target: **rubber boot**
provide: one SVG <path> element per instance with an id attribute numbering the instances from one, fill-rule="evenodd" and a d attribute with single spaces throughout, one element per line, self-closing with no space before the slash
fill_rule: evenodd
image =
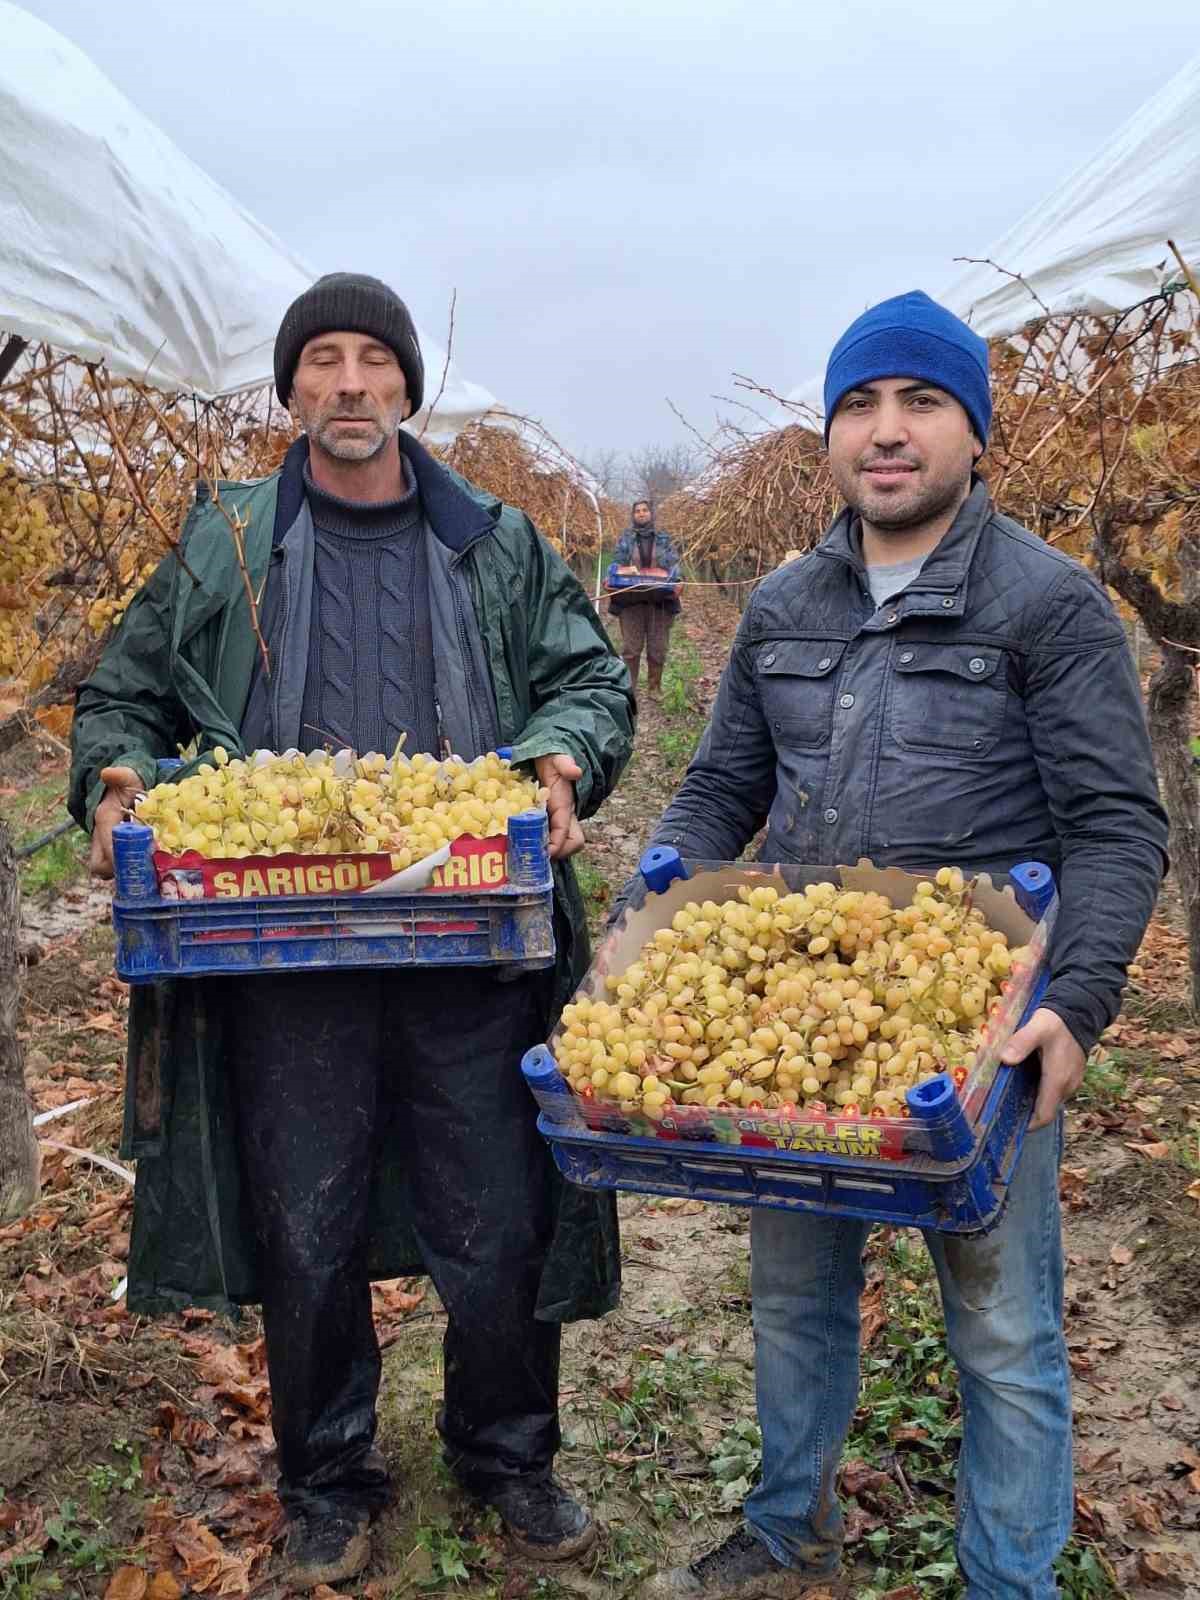
<path id="1" fill-rule="evenodd" d="M 640 663 L 640 656 L 626 656 L 621 657 L 629 672 L 632 686 L 636 692 L 638 680 Z"/>
<path id="2" fill-rule="evenodd" d="M 663 670 L 663 663 L 648 662 L 648 695 L 653 701 L 658 701 L 661 695 L 661 689 Z"/>

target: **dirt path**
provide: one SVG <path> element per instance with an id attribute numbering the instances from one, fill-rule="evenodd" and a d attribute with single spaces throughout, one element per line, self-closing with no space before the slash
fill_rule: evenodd
<path id="1" fill-rule="evenodd" d="M 75 1150 L 117 1161 L 127 991 L 111 977 L 111 935 L 103 925 L 57 937 L 28 976 L 25 1012 L 31 1088 L 39 1110 L 88 1103 L 44 1128 L 42 1200 L 28 1218 L 0 1230 L 0 1600 L 46 1600 L 57 1584 L 105 1600 L 179 1600 L 182 1593 L 281 1596 L 267 1385 L 256 1318 L 229 1329 L 198 1313 L 150 1324 L 129 1317 L 116 1297 L 128 1249 L 130 1188 Z M 625 1595 L 653 1566 L 708 1546 L 731 1528 L 758 1463 L 748 1291 L 748 1213 L 735 1208 L 622 1196 L 625 1295 L 616 1314 L 565 1330 L 560 1470 L 601 1513 L 604 1537 L 586 1566 L 558 1573 L 512 1561 L 494 1523 L 463 1502 L 440 1467 L 435 1432 L 444 1315 L 423 1280 L 377 1285 L 374 1308 L 385 1356 L 379 1438 L 397 1481 L 397 1502 L 381 1521 L 363 1591 L 373 1600 L 444 1590 L 475 1600 L 602 1600 Z M 1062 1592 L 1078 1599 L 1200 1593 L 1200 1044 L 1181 1007 L 1184 954 L 1168 910 L 1148 935 L 1141 978 L 1071 1114 L 1063 1181 L 1079 1494 L 1075 1537 L 1061 1572 Z M 951 1558 L 959 1402 L 925 1254 L 912 1232 L 878 1230 L 870 1248 L 862 1390 L 841 1483 L 861 1600 L 942 1600 L 959 1593 Z M 661 704 L 644 706 L 634 763 L 620 790 L 591 823 L 581 875 L 596 923 L 631 870 L 701 731 L 735 619 L 721 607 L 690 606 Z"/>

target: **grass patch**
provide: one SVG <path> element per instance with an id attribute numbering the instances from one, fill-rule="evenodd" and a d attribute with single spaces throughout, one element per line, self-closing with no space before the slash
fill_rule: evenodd
<path id="1" fill-rule="evenodd" d="M 1131 1066 L 1121 1050 L 1104 1050 L 1094 1054 L 1087 1062 L 1083 1081 L 1073 1100 L 1077 1106 L 1094 1109 L 1106 1109 L 1120 1103 L 1128 1093 Z"/>
<path id="2" fill-rule="evenodd" d="M 1185 1032 L 1196 1027 L 1198 1018 L 1185 1001 L 1170 995 L 1159 994 L 1138 985 L 1131 985 L 1124 996 L 1123 1012 L 1157 1031 Z"/>
<path id="3" fill-rule="evenodd" d="M 83 876 L 86 863 L 86 838 L 79 830 L 73 829 L 21 863 L 19 876 L 22 893 L 26 895 L 47 895 L 58 892 Z"/>
<path id="4" fill-rule="evenodd" d="M 0 794 L 0 821 L 7 822 L 15 849 L 32 842 L 66 819 L 65 770 L 57 768 L 13 792 Z M 73 828 L 18 865 L 22 893 L 29 895 L 55 893 L 82 876 L 86 865 L 88 840 L 80 830 Z"/>
<path id="5" fill-rule="evenodd" d="M 695 752 L 705 729 L 705 718 L 699 703 L 696 686 L 702 674 L 703 664 L 695 645 L 680 629 L 664 670 L 660 707 L 670 724 L 657 733 L 657 748 L 668 768 L 675 772 L 685 768 Z"/>
<path id="6" fill-rule="evenodd" d="M 45 1548 L 15 1556 L 0 1574 L 0 1600 L 44 1600 L 70 1589 L 83 1593 L 86 1580 L 102 1578 L 129 1559 L 129 1551 L 111 1528 L 111 1508 L 108 1502 L 112 1487 L 127 1487 L 127 1474 L 120 1474 L 119 1481 L 110 1487 L 107 1478 L 96 1477 L 109 1469 L 107 1463 L 88 1474 L 89 1508 L 83 1508 L 73 1499 L 63 1499 L 54 1513 L 45 1519 L 45 1532 L 50 1536 Z M 138 1488 L 140 1492 L 140 1465 L 138 1461 Z"/>
<path id="7" fill-rule="evenodd" d="M 575 857 L 573 863 L 576 880 L 584 902 L 590 934 L 594 940 L 603 927 L 612 899 L 612 887 L 608 879 L 595 863 L 584 853 Z"/>
<path id="8" fill-rule="evenodd" d="M 703 665 L 698 650 L 690 638 L 679 628 L 674 631 L 674 637 L 664 670 L 660 703 L 662 710 L 670 716 L 695 715 L 699 710 L 696 685 L 703 672 Z"/>
<path id="9" fill-rule="evenodd" d="M 697 747 L 703 732 L 703 724 L 699 725 L 668 729 L 660 731 L 657 737 L 657 746 L 660 754 L 670 768 L 681 771 L 688 765 Z"/>
<path id="10" fill-rule="evenodd" d="M 1118 1105 L 1139 1089 L 1139 1080 L 1162 1072 L 1162 1064 L 1152 1048 L 1119 1046 L 1102 1046 L 1088 1059 L 1082 1084 L 1072 1103 L 1086 1109 L 1107 1110 Z"/>

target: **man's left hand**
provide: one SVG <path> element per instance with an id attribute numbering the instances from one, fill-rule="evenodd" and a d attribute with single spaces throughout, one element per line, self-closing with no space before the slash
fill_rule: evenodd
<path id="1" fill-rule="evenodd" d="M 585 838 L 575 810 L 576 798 L 575 785 L 583 771 L 571 756 L 564 754 L 551 754 L 536 758 L 535 763 L 539 784 L 548 791 L 547 806 L 549 825 L 549 853 L 553 860 L 565 859 L 584 847 Z"/>
<path id="2" fill-rule="evenodd" d="M 1087 1057 L 1061 1017 L 1049 1009 L 1039 1008 L 1024 1027 L 1015 1033 L 1001 1056 L 1004 1063 L 1016 1065 L 1039 1049 L 1041 1053 L 1041 1075 L 1037 1098 L 1029 1126 L 1031 1132 L 1051 1123 L 1063 1103 L 1077 1091 L 1084 1077 Z"/>

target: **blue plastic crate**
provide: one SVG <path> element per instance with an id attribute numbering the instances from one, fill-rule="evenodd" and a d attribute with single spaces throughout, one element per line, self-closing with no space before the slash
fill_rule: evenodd
<path id="1" fill-rule="evenodd" d="M 673 589 L 677 581 L 669 578 L 652 576 L 644 573 L 634 574 L 622 574 L 618 572 L 616 563 L 612 563 L 607 572 L 605 582 L 606 588 L 613 590 L 621 590 L 638 587 L 647 589 L 662 588 Z"/>
<path id="2" fill-rule="evenodd" d="M 763 1144 L 733 1144 L 661 1133 L 654 1137 L 588 1128 L 547 1047 L 538 1046 L 526 1053 L 521 1066 L 541 1110 L 537 1123 L 563 1176 L 582 1186 L 693 1198 L 720 1203 L 819 1213 L 962 1234 L 986 1233 L 1001 1220 L 1036 1096 L 1036 1071 L 1029 1065 L 999 1068 L 973 1126 L 969 1124 L 950 1078 L 943 1074 L 909 1092 L 910 1113 L 926 1134 L 929 1151 L 884 1159 L 814 1150 L 794 1151 Z M 1039 863 L 1024 863 L 1011 872 L 1021 908 L 1037 922 L 1054 902 L 1053 876 Z M 642 868 L 648 887 L 657 893 L 686 872 L 674 851 L 655 851 L 643 858 Z M 1018 1025 L 1022 1025 L 1041 1001 L 1049 977 L 1038 971 Z"/>
<path id="3" fill-rule="evenodd" d="M 553 886 L 546 813 L 535 810 L 510 819 L 508 884 L 470 893 L 342 894 L 187 901 L 165 900 L 159 895 L 151 857 L 152 830 L 138 824 L 121 824 L 114 832 L 116 971 L 128 983 L 219 974 L 431 965 L 508 966 L 523 970 L 549 967 L 554 963 Z"/>

